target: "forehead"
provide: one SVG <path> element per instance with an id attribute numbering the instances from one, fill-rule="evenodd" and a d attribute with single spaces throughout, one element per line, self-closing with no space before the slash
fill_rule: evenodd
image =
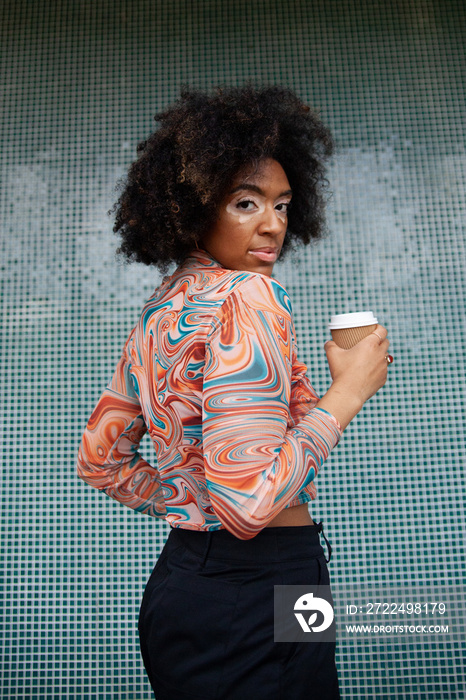
<path id="1" fill-rule="evenodd" d="M 254 185 L 263 187 L 266 186 L 276 187 L 281 190 L 286 190 L 290 189 L 288 179 L 284 170 L 278 161 L 268 158 L 260 161 L 256 164 L 247 166 L 242 170 L 238 174 L 233 180 L 232 185 L 233 189 L 243 188 L 247 189 L 248 185 Z"/>

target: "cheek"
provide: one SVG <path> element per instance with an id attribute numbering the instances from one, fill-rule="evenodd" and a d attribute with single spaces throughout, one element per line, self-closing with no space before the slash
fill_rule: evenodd
<path id="1" fill-rule="evenodd" d="M 226 210 L 227 214 L 233 218 L 233 220 L 239 224 L 253 223 L 257 216 L 263 214 L 265 210 L 265 206 L 261 204 L 257 205 L 256 209 L 252 212 L 244 212 L 237 208 L 234 203 L 227 204 Z"/>

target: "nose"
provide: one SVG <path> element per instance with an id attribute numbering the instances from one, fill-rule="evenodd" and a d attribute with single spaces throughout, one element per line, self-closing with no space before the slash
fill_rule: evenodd
<path id="1" fill-rule="evenodd" d="M 259 228 L 259 233 L 263 235 L 269 234 L 272 235 L 279 235 L 286 232 L 287 224 L 286 216 L 277 211 L 273 205 L 266 206 L 262 216 Z"/>

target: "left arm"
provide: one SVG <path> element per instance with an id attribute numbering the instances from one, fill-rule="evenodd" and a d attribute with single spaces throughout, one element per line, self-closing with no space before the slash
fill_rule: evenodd
<path id="1" fill-rule="evenodd" d="M 140 403 L 129 372 L 130 362 L 128 347 L 128 340 L 109 386 L 105 389 L 90 418 L 84 433 L 79 450 L 77 468 L 80 478 L 132 509 L 157 517 L 164 517 L 166 510 L 158 470 L 147 462 L 138 451 L 139 445 L 147 429 L 143 416 Z"/>

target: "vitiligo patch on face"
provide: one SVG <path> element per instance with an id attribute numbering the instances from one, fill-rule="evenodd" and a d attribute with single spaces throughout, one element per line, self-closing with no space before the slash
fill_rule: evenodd
<path id="1" fill-rule="evenodd" d="M 247 201 L 245 200 L 234 200 L 229 203 L 226 208 L 226 212 L 230 215 L 234 216 L 238 221 L 239 224 L 244 224 L 251 220 L 251 218 L 263 215 L 266 208 L 265 201 L 260 198 L 248 198 L 248 201 L 253 202 L 255 206 L 253 210 L 249 211 L 243 210 L 237 205 L 242 201 Z M 280 211 L 274 207 L 275 214 L 280 221 L 285 222 L 286 220 L 286 211 Z M 277 204 L 287 204 L 288 200 L 279 203 Z"/>
<path id="2" fill-rule="evenodd" d="M 265 203 L 258 201 L 255 199 L 248 199 L 248 201 L 254 202 L 255 208 L 250 211 L 243 210 L 237 205 L 242 201 L 246 200 L 234 200 L 229 203 L 226 208 L 227 213 L 233 216 L 237 219 L 240 224 L 244 224 L 251 220 L 251 217 L 254 217 L 265 212 Z"/>
<path id="3" fill-rule="evenodd" d="M 287 218 L 287 212 L 286 210 L 284 211 L 275 210 L 278 218 L 283 222 L 285 222 Z"/>

